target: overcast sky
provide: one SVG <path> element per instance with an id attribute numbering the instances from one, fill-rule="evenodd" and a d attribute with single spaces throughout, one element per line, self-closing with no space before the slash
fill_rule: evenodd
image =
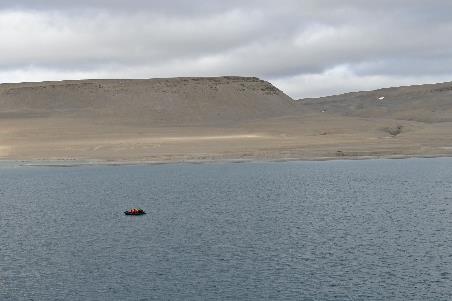
<path id="1" fill-rule="evenodd" d="M 256 76 L 269 81 L 294 98 L 322 96 L 344 92 L 410 84 L 452 81 L 452 0 L 380 0 L 372 1 L 352 0 L 348 1 L 328 0 L 241 0 L 76 0 L 1 0 L 0 5 L 0 82 L 12 82 L 94 78 L 149 78 L 156 77 L 233 75 Z"/>

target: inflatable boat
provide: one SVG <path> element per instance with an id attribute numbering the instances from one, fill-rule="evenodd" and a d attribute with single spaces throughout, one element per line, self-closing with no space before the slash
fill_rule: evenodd
<path id="1" fill-rule="evenodd" d="M 125 215 L 143 215 L 147 213 L 143 210 L 138 208 L 133 208 L 124 212 Z"/>

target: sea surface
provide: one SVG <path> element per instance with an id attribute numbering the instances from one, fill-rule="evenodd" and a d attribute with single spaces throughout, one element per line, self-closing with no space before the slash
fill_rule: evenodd
<path id="1" fill-rule="evenodd" d="M 0 163 L 0 300 L 452 300 L 452 159 L 436 159 L 374 160 L 354 161 L 173 165 L 44 167 L 19 166 L 14 163 Z M 144 208 L 149 214 L 136 217 L 123 215 L 123 211 L 135 206 Z"/>

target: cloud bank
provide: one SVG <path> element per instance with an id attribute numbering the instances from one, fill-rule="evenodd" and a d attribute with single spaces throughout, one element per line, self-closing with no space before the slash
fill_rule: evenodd
<path id="1" fill-rule="evenodd" d="M 290 0 L 272 1 L 198 1 L 85 0 L 73 1 L 50 0 L 38 1 L 15 0 L 0 2 L 0 82 L 12 82 L 92 78 L 150 78 L 155 77 L 232 75 L 257 76 L 270 81 L 294 98 L 321 96 L 357 90 L 364 90 L 390 86 L 452 80 L 452 20 L 450 16 L 452 5 L 449 1 L 385 0 L 371 2 L 365 1 Z"/>

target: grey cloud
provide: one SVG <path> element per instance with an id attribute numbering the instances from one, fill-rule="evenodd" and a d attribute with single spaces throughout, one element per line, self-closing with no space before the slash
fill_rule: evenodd
<path id="1" fill-rule="evenodd" d="M 54 0 L 44 0 L 40 1 L 30 0 L 18 0 L 14 1 L 0 2 L 0 9 L 39 10 L 56 10 L 60 11 L 71 10 L 89 10 L 93 9 L 100 10 L 131 12 L 137 11 L 141 12 L 145 11 L 153 13 L 161 13 L 173 15 L 196 15 L 214 12 L 219 12 L 237 7 L 243 8 L 254 7 L 260 3 L 266 3 L 266 0 L 260 1 L 253 0 L 247 2 L 235 0 L 224 1 L 214 0 L 210 1 L 198 0 L 193 0 L 189 1 L 183 0 L 173 0 L 169 1 L 159 0 L 83 0 L 74 1 Z"/>
<path id="2" fill-rule="evenodd" d="M 353 83 L 347 84 L 346 79 L 355 81 L 357 89 L 394 82 L 403 83 L 447 78 L 452 72 L 452 43 L 448 37 L 452 35 L 452 21 L 449 16 L 452 6 L 448 1 L 399 0 L 363 1 L 292 0 L 270 1 L 193 1 L 95 0 L 64 1 L 51 0 L 37 1 L 17 0 L 0 2 L 0 81 L 57 79 L 61 77 L 78 78 L 85 76 L 124 77 L 203 76 L 228 74 L 254 75 L 269 79 L 285 88 L 290 95 L 295 97 L 322 95 L 342 91 L 341 87 L 354 90 Z M 371 84 L 359 80 L 360 76 Z"/>

